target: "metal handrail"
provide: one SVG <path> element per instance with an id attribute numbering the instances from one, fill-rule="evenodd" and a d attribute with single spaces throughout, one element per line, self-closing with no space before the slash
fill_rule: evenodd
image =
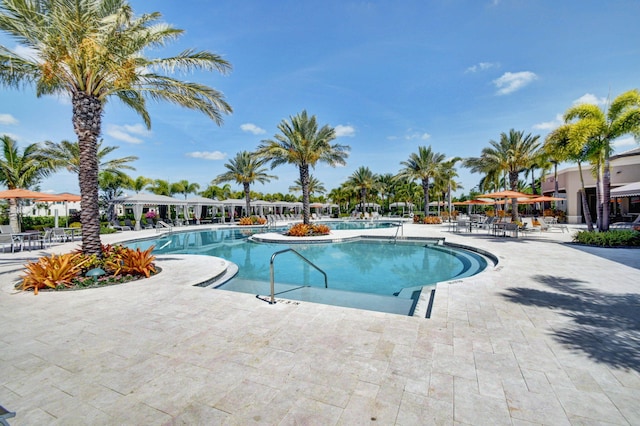
<path id="1" fill-rule="evenodd" d="M 289 248 L 274 253 L 271 257 L 270 264 L 270 287 L 271 295 L 270 304 L 275 304 L 275 290 L 274 267 L 274 261 L 277 255 L 290 251 L 294 253 L 308 264 L 310 265 L 324 275 L 325 288 L 328 288 L 327 275 L 325 272 L 294 249 Z"/>
<path id="2" fill-rule="evenodd" d="M 401 229 L 403 230 L 403 224 L 404 223 L 400 222 L 397 227 L 395 235 L 393 239 L 393 243 L 396 243 L 398 238 L 398 234 Z"/>

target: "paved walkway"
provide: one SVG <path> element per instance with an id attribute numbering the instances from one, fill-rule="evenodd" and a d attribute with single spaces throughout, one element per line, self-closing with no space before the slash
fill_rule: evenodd
<path id="1" fill-rule="evenodd" d="M 196 283 L 223 270 L 224 261 L 200 256 L 165 256 L 159 262 L 164 271 L 152 279 L 99 289 L 70 292 L 17 293 L 12 289 L 22 262 L 38 253 L 0 254 L 0 404 L 18 413 L 11 425 L 265 424 L 303 425 L 548 424 L 640 424 L 640 250 L 623 249 L 582 249 L 565 243 L 570 235 L 554 232 L 520 239 L 487 237 L 484 233 L 451 234 L 445 226 L 405 225 L 403 234 L 436 237 L 490 251 L 500 260 L 498 265 L 473 278 L 438 284 L 431 320 L 300 302 L 266 304 L 252 295 L 192 287 Z M 104 237 L 105 242 L 153 233 L 153 231 L 130 232 Z"/>

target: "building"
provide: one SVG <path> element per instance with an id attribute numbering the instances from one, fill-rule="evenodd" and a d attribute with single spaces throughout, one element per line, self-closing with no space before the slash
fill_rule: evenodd
<path id="1" fill-rule="evenodd" d="M 566 199 L 565 203 L 561 203 L 561 208 L 565 211 L 568 223 L 578 224 L 585 223 L 580 192 L 581 184 L 579 170 L 577 166 L 558 171 L 557 176 L 559 196 Z M 610 157 L 611 183 L 611 189 L 625 185 L 640 182 L 640 147 Z M 634 215 L 640 214 L 640 196 L 636 195 L 612 200 L 612 221 L 618 221 L 631 220 Z M 597 204 L 595 179 L 591 172 L 591 165 L 587 163 L 582 165 L 584 183 L 588 204 L 592 219 L 596 220 L 596 208 Z M 555 179 L 553 173 L 545 178 L 542 184 L 543 195 L 554 195 Z"/>

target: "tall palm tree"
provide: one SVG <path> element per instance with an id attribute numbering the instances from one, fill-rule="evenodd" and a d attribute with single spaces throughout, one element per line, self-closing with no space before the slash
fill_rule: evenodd
<path id="1" fill-rule="evenodd" d="M 5 134 L 0 139 L 1 148 L 0 165 L 0 183 L 4 184 L 8 189 L 18 189 L 16 188 L 28 189 L 39 183 L 41 179 L 49 175 L 53 170 L 53 165 L 41 156 L 40 151 L 40 147 L 37 143 L 28 145 L 21 150 L 15 140 Z M 9 209 L 9 217 L 10 225 L 15 232 L 19 232 L 20 228 L 18 218 L 18 201 L 15 199 L 8 199 Z"/>
<path id="2" fill-rule="evenodd" d="M 640 92 L 637 88 L 623 93 L 614 99 L 609 106 L 608 111 L 604 111 L 596 105 L 590 104 L 583 104 L 575 105 L 565 112 L 564 121 L 571 124 L 569 139 L 582 146 L 590 145 L 595 150 L 591 162 L 596 164 L 598 188 L 598 213 L 601 217 L 598 221 L 600 231 L 607 231 L 609 227 L 610 203 L 610 156 L 613 150 L 612 141 L 624 135 L 632 134 L 636 136 L 640 136 Z"/>
<path id="3" fill-rule="evenodd" d="M 200 186 L 198 183 L 191 183 L 186 180 L 181 180 L 172 184 L 171 185 L 171 192 L 175 194 L 183 194 L 185 201 L 188 195 L 188 194 L 195 193 L 199 190 Z"/>
<path id="4" fill-rule="evenodd" d="M 532 136 L 531 134 L 525 135 L 523 131 L 518 131 L 511 129 L 508 134 L 501 133 L 499 143 L 492 140 L 489 142 L 490 146 L 483 149 L 480 157 L 489 164 L 497 165 L 508 177 L 510 188 L 513 191 L 517 191 L 520 172 L 527 170 L 537 159 L 539 155 L 539 135 Z M 519 221 L 517 199 L 512 199 L 512 221 Z"/>
<path id="5" fill-rule="evenodd" d="M 315 194 L 322 194 L 326 193 L 326 189 L 323 184 L 316 178 L 312 175 L 310 175 L 309 180 L 309 191 L 310 197 Z M 289 191 L 292 192 L 302 191 L 302 185 L 299 178 L 294 181 L 294 185 L 289 187 Z"/>
<path id="6" fill-rule="evenodd" d="M 290 118 L 290 122 L 283 120 L 278 126 L 280 133 L 275 135 L 273 140 L 263 140 L 258 147 L 257 154 L 271 162 L 271 168 L 284 164 L 292 164 L 298 167 L 302 189 L 303 215 L 303 223 L 310 224 L 310 212 L 309 183 L 310 175 L 309 168 L 314 167 L 319 162 L 324 162 L 333 167 L 337 165 L 345 165 L 348 156 L 349 146 L 331 143 L 336 137 L 335 129 L 327 125 L 319 129 L 316 116 L 309 117 L 306 111 L 302 111 L 301 113 Z"/>
<path id="7" fill-rule="evenodd" d="M 420 146 L 417 153 L 412 153 L 407 160 L 400 163 L 403 167 L 395 178 L 401 179 L 405 178 L 409 180 L 420 180 L 425 201 L 424 206 L 424 213 L 426 217 L 429 213 L 429 190 L 430 180 L 438 176 L 439 170 L 442 162 L 445 158 L 444 154 L 433 152 L 430 145 L 429 147 Z"/>
<path id="8" fill-rule="evenodd" d="M 368 167 L 362 166 L 353 172 L 351 176 L 347 180 L 347 186 L 354 190 L 358 191 L 360 195 L 361 212 L 365 212 L 365 208 L 367 201 L 367 196 L 372 192 L 378 191 L 378 175 L 374 174 Z"/>
<path id="9" fill-rule="evenodd" d="M 451 193 L 461 188 L 461 186 L 454 180 L 458 175 L 454 165 L 463 159 L 460 157 L 454 157 L 441 163 L 440 171 L 436 177 L 436 181 L 435 185 L 443 195 L 443 199 L 447 199 L 449 214 L 452 210 L 452 206 Z M 451 220 L 451 215 L 449 215 L 449 220 Z"/>
<path id="10" fill-rule="evenodd" d="M 579 174 L 581 185 L 579 190 L 581 198 L 582 208 L 589 232 L 593 231 L 593 222 L 587 199 L 582 168 L 582 163 L 587 160 L 589 152 L 593 150 L 589 145 L 588 140 L 583 133 L 585 130 L 590 132 L 589 128 L 579 125 L 569 123 L 565 123 L 553 131 L 546 137 L 543 148 L 550 158 L 554 158 L 558 162 L 567 161 L 576 162 L 578 165 Z M 556 175 L 555 193 L 558 193 L 557 184 L 557 177 Z M 586 145 L 583 144 L 587 141 Z"/>
<path id="11" fill-rule="evenodd" d="M 55 143 L 50 141 L 45 141 L 41 152 L 44 157 L 52 162 L 56 168 L 65 168 L 70 172 L 76 174 L 80 174 L 80 149 L 78 141 L 72 142 L 64 140 L 59 143 Z M 100 140 L 97 144 L 97 158 L 99 170 L 117 174 L 122 172 L 122 170 L 136 170 L 129 164 L 139 158 L 135 156 L 129 156 L 108 160 L 105 157 L 120 147 L 116 146 L 110 146 L 102 147 L 103 140 Z"/>
<path id="12" fill-rule="evenodd" d="M 383 204 L 386 204 L 385 209 L 387 211 L 389 210 L 390 200 L 394 193 L 395 189 L 395 182 L 393 174 L 389 173 L 385 173 L 387 174 L 378 175 L 378 188 Z"/>
<path id="13" fill-rule="evenodd" d="M 224 165 L 228 171 L 216 177 L 213 182 L 218 183 L 233 181 L 243 186 L 246 212 L 247 216 L 250 214 L 250 202 L 251 198 L 250 191 L 250 185 L 256 182 L 262 183 L 266 183 L 273 179 L 277 179 L 278 176 L 268 175 L 264 166 L 267 160 L 247 151 L 241 151 L 232 159 Z"/>
<path id="14" fill-rule="evenodd" d="M 155 47 L 161 47 L 181 34 L 183 31 L 158 21 L 162 15 L 156 12 L 136 17 L 127 0 L 78 0 L 74 1 L 52 0 L 1 0 L 0 5 L 0 29 L 29 51 L 30 55 L 23 55 L 21 50 L 0 46 L 0 85 L 18 88 L 26 84 L 34 84 L 38 96 L 52 94 L 66 94 L 71 98 L 73 127 L 79 141 L 79 183 L 81 195 L 82 252 L 101 256 L 101 244 L 99 232 L 98 177 L 97 142 L 101 132 L 104 107 L 108 99 L 117 98 L 140 115 L 147 127 L 151 125 L 145 99 L 166 101 L 202 112 L 218 124 L 222 122 L 221 114 L 230 113 L 231 109 L 220 92 L 202 84 L 181 81 L 162 73 L 166 72 L 198 70 L 228 72 L 230 64 L 217 55 L 206 51 L 186 50 L 168 58 L 148 58 L 143 55 Z"/>

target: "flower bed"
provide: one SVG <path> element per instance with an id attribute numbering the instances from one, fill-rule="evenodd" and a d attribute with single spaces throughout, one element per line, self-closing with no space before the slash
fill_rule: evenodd
<path id="1" fill-rule="evenodd" d="M 327 225 L 315 224 L 311 224 L 297 223 L 290 228 L 284 235 L 296 237 L 316 236 L 327 235 L 330 233 L 330 229 Z"/>
<path id="2" fill-rule="evenodd" d="M 413 223 L 422 224 L 440 224 L 442 223 L 442 219 L 438 216 L 428 216 L 414 215 L 413 219 Z"/>
<path id="3" fill-rule="evenodd" d="M 267 219 L 256 216 L 251 216 L 249 217 L 243 217 L 239 219 L 238 225 L 244 226 L 263 225 L 267 223 Z"/>
<path id="4" fill-rule="evenodd" d="M 34 262 L 30 262 L 25 265 L 26 272 L 21 281 L 15 287 L 20 290 L 33 290 L 37 296 L 39 290 L 60 290 L 77 289 L 117 284 L 155 275 L 158 271 L 154 263 L 155 256 L 151 255 L 154 245 L 143 251 L 139 249 L 135 250 L 121 246 L 102 245 L 102 259 L 95 255 L 87 255 L 77 252 L 42 257 Z M 93 276 L 86 276 L 89 271 L 97 273 Z"/>

